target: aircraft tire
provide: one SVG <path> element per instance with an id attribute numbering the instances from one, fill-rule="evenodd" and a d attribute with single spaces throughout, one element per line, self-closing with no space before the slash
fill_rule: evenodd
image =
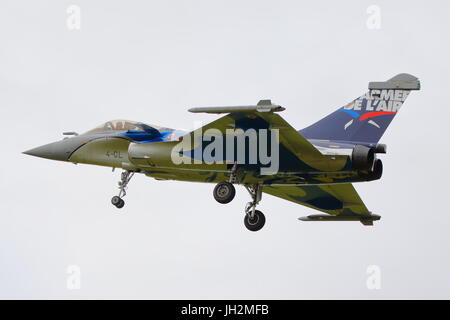
<path id="1" fill-rule="evenodd" d="M 213 194 L 214 197 L 216 201 L 222 204 L 225 204 L 230 202 L 234 199 L 236 191 L 234 185 L 229 182 L 224 181 L 217 184 L 214 189 Z"/>
<path id="2" fill-rule="evenodd" d="M 244 218 L 244 223 L 246 228 L 251 231 L 258 231 L 264 227 L 265 223 L 265 218 L 264 214 L 260 211 L 259 210 L 255 210 L 255 214 L 252 220 L 247 213 Z"/>
<path id="3" fill-rule="evenodd" d="M 120 209 L 124 207 L 125 203 L 126 202 L 122 199 L 120 199 L 120 202 L 115 206 L 119 209 Z"/>
<path id="4" fill-rule="evenodd" d="M 114 196 L 113 198 L 112 196 L 111 203 L 115 206 L 116 206 L 123 200 L 118 196 Z"/>

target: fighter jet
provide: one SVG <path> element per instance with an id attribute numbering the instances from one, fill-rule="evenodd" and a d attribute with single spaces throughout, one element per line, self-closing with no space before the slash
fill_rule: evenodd
<path id="1" fill-rule="evenodd" d="M 298 218 L 303 221 L 358 221 L 365 225 L 371 225 L 381 217 L 369 211 L 354 188 L 353 183 L 377 180 L 382 177 L 383 163 L 376 155 L 386 153 L 386 145 L 378 142 L 412 90 L 420 90 L 420 81 L 410 74 L 399 74 L 386 81 L 369 83 L 369 91 L 315 123 L 301 130 L 296 130 L 278 114 L 286 108 L 263 99 L 256 105 L 190 108 L 189 112 L 200 113 L 224 114 L 219 119 L 190 132 L 132 121 L 122 120 L 109 121 L 85 133 L 65 132 L 63 140 L 44 145 L 24 152 L 28 155 L 78 164 L 89 164 L 122 169 L 118 195 L 111 199 L 112 204 L 119 209 L 123 207 L 127 188 L 134 174 L 141 174 L 160 180 L 170 180 L 215 183 L 213 196 L 218 203 L 225 204 L 231 202 L 235 195 L 235 185 L 243 185 L 251 197 L 244 210 L 244 225 L 251 231 L 258 231 L 264 226 L 266 218 L 262 212 L 256 209 L 262 198 L 262 194 L 266 193 L 323 212 Z"/>

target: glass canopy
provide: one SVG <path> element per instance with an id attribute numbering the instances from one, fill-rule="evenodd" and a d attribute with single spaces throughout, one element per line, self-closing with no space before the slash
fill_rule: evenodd
<path id="1" fill-rule="evenodd" d="M 163 131 L 170 130 L 169 128 L 164 128 L 157 126 L 144 124 L 144 123 L 126 120 L 112 120 L 100 125 L 93 129 L 86 132 L 86 134 L 109 132 L 122 131 L 131 131 L 146 132 L 151 131 L 155 129 L 159 131 Z"/>

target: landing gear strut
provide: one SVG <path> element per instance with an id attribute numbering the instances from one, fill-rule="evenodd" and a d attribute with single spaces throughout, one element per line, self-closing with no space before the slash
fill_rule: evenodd
<path id="1" fill-rule="evenodd" d="M 111 202 L 113 205 L 120 209 L 124 207 L 125 203 L 123 199 L 122 199 L 126 194 L 126 190 L 127 186 L 134 174 L 134 172 L 128 170 L 121 173 L 121 179 L 118 183 L 119 189 L 120 191 L 118 196 L 116 196 L 112 197 Z"/>
<path id="2" fill-rule="evenodd" d="M 245 208 L 245 212 L 244 223 L 247 229 L 251 231 L 257 231 L 263 228 L 265 222 L 265 218 L 264 214 L 260 211 L 255 209 L 257 205 L 260 201 L 262 196 L 262 187 L 257 184 L 253 185 L 245 185 L 245 187 L 252 197 L 252 201 L 247 203 Z"/>

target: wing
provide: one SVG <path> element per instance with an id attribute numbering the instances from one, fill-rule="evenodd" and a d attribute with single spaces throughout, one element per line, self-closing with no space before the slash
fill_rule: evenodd
<path id="1" fill-rule="evenodd" d="M 306 217 L 300 218 L 300 220 L 307 221 L 360 221 L 366 225 L 372 225 L 373 220 L 380 220 L 379 216 L 371 214 L 354 188 L 352 184 L 335 184 L 333 185 L 320 185 L 298 186 L 264 186 L 263 192 L 306 206 L 313 209 L 327 213 L 329 215 L 313 215 Z"/>
<path id="2" fill-rule="evenodd" d="M 262 100 L 255 106 L 227 107 L 215 107 L 193 108 L 188 111 L 196 113 L 226 113 L 228 114 L 188 134 L 192 142 L 195 134 L 207 135 L 207 129 L 215 129 L 226 135 L 226 129 L 263 129 L 278 130 L 279 143 L 282 148 L 280 150 L 280 160 L 287 159 L 294 159 L 290 164 L 296 163 L 292 167 L 302 168 L 309 171 L 332 171 L 341 170 L 346 164 L 347 156 L 332 156 L 324 155 L 287 122 L 279 115 L 274 113 L 285 109 L 277 105 L 273 105 L 269 100 Z"/>
<path id="3" fill-rule="evenodd" d="M 311 156 L 321 156 L 321 153 L 307 140 L 301 135 L 280 116 L 274 113 L 285 109 L 277 105 L 272 105 L 271 100 L 262 100 L 255 106 L 227 107 L 214 107 L 192 108 L 188 111 L 195 113 L 226 113 L 228 114 L 200 128 L 203 132 L 209 129 L 217 129 L 225 134 L 227 129 L 233 129 L 237 128 L 246 129 L 278 129 L 280 133 L 280 143 L 286 145 L 290 151 L 298 155 L 305 153 Z M 190 133 L 192 135 L 195 131 Z"/>

